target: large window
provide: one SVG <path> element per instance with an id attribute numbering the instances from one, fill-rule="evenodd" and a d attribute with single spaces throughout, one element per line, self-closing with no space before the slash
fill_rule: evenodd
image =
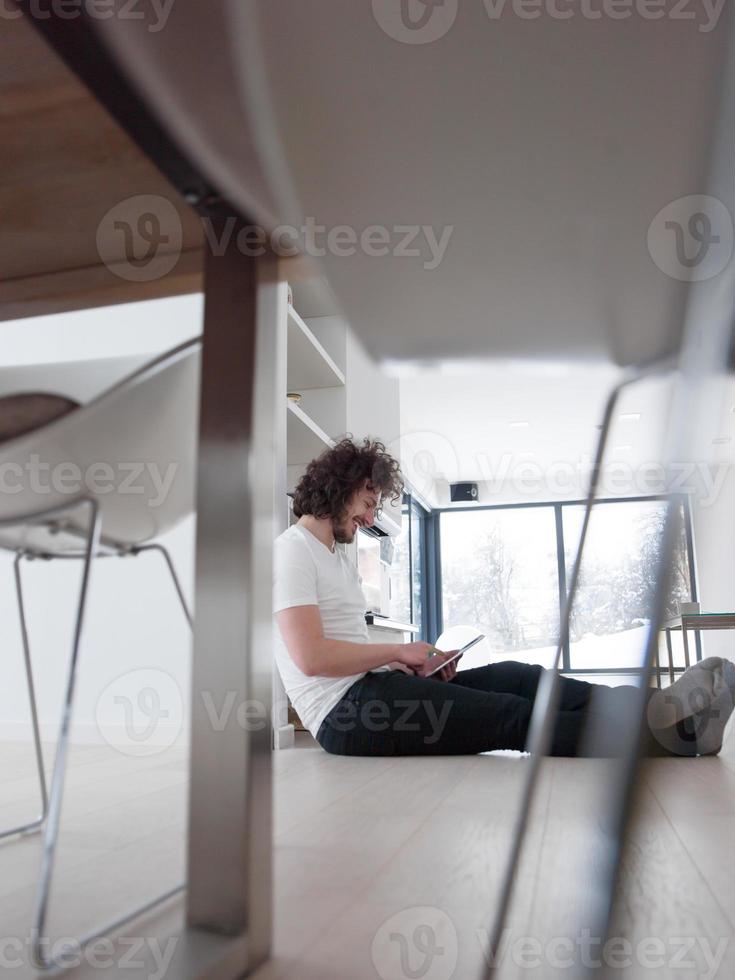
<path id="1" fill-rule="evenodd" d="M 664 500 L 602 503 L 593 508 L 581 569 L 580 582 L 570 624 L 569 660 L 571 669 L 594 669 L 601 663 L 621 668 L 639 666 L 643 659 L 667 508 Z M 690 599 L 691 577 L 683 506 L 680 510 L 678 543 L 672 568 L 672 587 L 667 600 L 667 617 L 675 617 L 678 601 Z M 563 531 L 566 570 L 569 577 L 576 554 L 585 509 L 581 506 L 563 508 Z M 683 664 L 679 635 L 676 654 Z"/>
<path id="2" fill-rule="evenodd" d="M 578 545 L 584 511 L 583 505 L 571 503 L 540 506 L 478 508 L 441 511 L 436 518 L 439 522 L 441 582 L 438 589 L 444 629 L 466 626 L 485 632 L 489 643 L 476 656 L 550 664 L 554 657 L 559 634 L 563 603 Z M 567 648 L 563 652 L 562 668 L 575 672 L 622 670 L 638 667 L 642 662 L 667 506 L 663 499 L 601 501 L 593 509 Z M 687 512 L 683 503 L 679 510 L 679 528 L 666 612 L 673 617 L 678 602 L 695 596 Z M 675 664 L 683 666 L 682 650 L 676 648 Z"/>
<path id="3" fill-rule="evenodd" d="M 442 607 L 444 626 L 472 625 L 485 634 L 492 650 L 511 659 L 539 662 L 552 660 L 558 629 L 559 594 L 554 512 L 552 508 L 529 509 L 442 512 L 441 517 Z"/>
<path id="4" fill-rule="evenodd" d="M 394 539 L 394 551 L 390 571 L 390 616 L 397 621 L 417 625 L 423 635 L 425 628 L 423 605 L 423 585 L 425 562 L 425 523 L 426 513 L 416 500 L 407 495 L 404 499 L 402 511 L 402 529 L 400 535 Z"/>
<path id="5" fill-rule="evenodd" d="M 402 509 L 402 526 L 401 533 L 393 541 L 393 556 L 389 571 L 389 612 L 390 618 L 402 623 L 411 623 L 411 566 L 409 516 L 409 508 L 405 502 Z"/>
<path id="6" fill-rule="evenodd" d="M 408 523 L 410 538 L 411 608 L 411 621 L 421 630 L 419 635 L 424 636 L 426 631 L 426 625 L 423 606 L 425 558 L 425 521 L 426 513 L 423 509 L 413 498 L 409 498 L 409 518 Z"/>

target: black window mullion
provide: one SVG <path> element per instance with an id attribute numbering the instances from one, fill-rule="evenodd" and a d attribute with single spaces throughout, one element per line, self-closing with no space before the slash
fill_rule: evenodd
<path id="1" fill-rule="evenodd" d="M 410 623 L 415 623 L 414 595 L 413 594 L 413 562 L 414 560 L 412 542 L 412 499 L 410 495 L 404 495 L 404 503 L 407 503 L 407 510 L 406 517 L 408 521 L 408 548 L 409 594 L 409 603 Z"/>
<path id="2" fill-rule="evenodd" d="M 555 518 L 558 577 L 559 607 L 559 635 L 561 636 L 562 623 L 567 599 L 566 567 L 564 533 L 563 526 L 563 512 L 561 504 L 554 504 Z M 562 651 L 562 671 L 570 671 L 570 653 L 569 632 L 566 634 Z"/>
<path id="3" fill-rule="evenodd" d="M 440 514 L 436 512 L 430 512 L 424 519 L 425 534 L 424 539 L 424 545 L 425 575 L 422 579 L 426 586 L 424 596 L 426 600 L 425 605 L 425 613 L 422 624 L 422 639 L 426 642 L 435 642 L 443 630 L 442 587 L 440 532 Z"/>

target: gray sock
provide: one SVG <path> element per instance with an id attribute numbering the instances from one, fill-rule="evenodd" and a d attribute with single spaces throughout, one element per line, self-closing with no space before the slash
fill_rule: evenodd
<path id="1" fill-rule="evenodd" d="M 698 715 L 695 730 L 698 751 L 700 755 L 708 755 L 717 754 L 721 750 L 725 728 L 735 706 L 735 665 L 727 660 L 723 660 L 721 671 L 716 674 L 720 682 L 710 705 Z"/>
<path id="2" fill-rule="evenodd" d="M 735 705 L 735 666 L 729 661 L 712 657 L 693 665 L 671 686 L 652 695 L 648 707 L 648 722 L 652 731 L 666 749 L 680 755 L 693 755 L 695 747 L 699 755 L 716 754 L 721 749 L 724 730 Z"/>

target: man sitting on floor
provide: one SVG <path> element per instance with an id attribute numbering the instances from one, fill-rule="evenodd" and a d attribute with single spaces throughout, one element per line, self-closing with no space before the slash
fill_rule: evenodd
<path id="1" fill-rule="evenodd" d="M 364 615 L 365 603 L 356 566 L 339 545 L 352 544 L 359 527 L 373 524 L 382 499 L 400 500 L 403 484 L 398 464 L 379 442 L 366 439 L 359 445 L 346 438 L 310 463 L 294 494 L 294 514 L 299 520 L 276 540 L 274 606 L 277 627 L 276 659 L 285 689 L 302 721 L 327 752 L 348 755 L 472 754 L 497 749 L 525 749 L 535 695 L 544 668 L 507 660 L 457 673 L 456 661 L 430 677 L 425 676 L 427 657 L 437 652 L 428 642 L 370 644 Z M 712 755 L 720 751 L 724 729 L 734 707 L 735 665 L 719 658 L 708 658 L 690 668 L 664 692 L 648 688 L 643 751 L 649 755 Z M 616 755 L 616 745 L 591 744 L 584 736 L 586 723 L 596 715 L 616 718 L 633 717 L 639 689 L 630 685 L 611 687 L 562 677 L 560 702 L 553 733 L 551 755 Z"/>

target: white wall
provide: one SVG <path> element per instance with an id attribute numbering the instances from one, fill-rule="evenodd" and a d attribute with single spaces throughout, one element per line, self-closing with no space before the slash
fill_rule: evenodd
<path id="1" fill-rule="evenodd" d="M 119 356 L 123 357 L 164 352 L 202 332 L 203 294 L 194 295 L 177 297 L 41 317 L 7 321 L 0 324 L 2 343 L 0 351 L 0 366 L 71 361 Z"/>
<path id="2" fill-rule="evenodd" d="M 390 377 L 369 357 L 353 333 L 349 331 L 347 335 L 346 367 L 347 383 L 346 391 L 347 401 L 346 421 L 348 430 L 358 439 L 368 436 L 377 437 L 388 446 L 398 441 L 400 434 L 400 400 L 398 380 Z"/>
<path id="3" fill-rule="evenodd" d="M 135 558 L 98 560 L 94 565 L 79 668 L 79 682 L 75 705 L 74 737 L 80 741 L 121 740 L 132 752 L 145 753 L 177 736 L 186 738 L 189 689 L 190 634 L 163 561 L 156 553 Z M 0 366 L 148 355 L 152 357 L 201 332 L 203 298 L 197 295 L 0 324 L 3 339 Z M 65 689 L 81 563 L 69 561 L 41 562 L 23 563 L 28 622 L 43 738 L 55 739 Z M 29 713 L 10 553 L 0 552 L 0 647 L 4 672 L 0 692 L 0 738 L 30 739 Z M 191 603 L 193 580 L 195 518 L 191 517 L 164 537 Z M 135 740 L 154 719 L 156 728 L 142 741 Z M 125 730 L 125 712 L 131 712 L 133 738 Z"/>
<path id="4" fill-rule="evenodd" d="M 133 711 L 133 731 L 142 732 L 155 719 L 156 725 L 140 751 L 175 737 L 185 737 L 189 695 L 190 633 L 161 556 L 153 552 L 135 558 L 99 560 L 94 564 L 79 664 L 79 681 L 75 701 L 73 738 L 81 742 L 97 742 L 107 737 L 125 740 L 125 710 Z M 55 740 L 66 686 L 81 562 L 63 561 L 21 563 L 39 716 L 43 739 Z M 0 738 L 25 740 L 30 737 L 29 710 L 10 555 L 0 555 L 0 634 L 2 638 L 3 682 L 0 686 Z M 161 539 L 169 548 L 190 604 L 192 595 L 195 521 L 193 517 Z"/>
<path id="5" fill-rule="evenodd" d="M 346 356 L 346 415 L 347 429 L 358 440 L 368 436 L 377 438 L 386 445 L 388 452 L 401 461 L 401 407 L 399 383 L 397 379 L 390 376 L 371 359 L 352 332 L 348 330 Z M 387 500 L 384 505 L 385 514 L 400 526 L 402 520 L 401 501 L 394 505 Z"/>
<path id="6" fill-rule="evenodd" d="M 696 563 L 698 571 L 699 599 L 703 612 L 720 612 L 735 611 L 735 466 L 722 464 L 722 484 L 713 501 L 695 502 L 692 508 L 694 540 Z M 725 657 L 735 661 L 735 632 L 713 631 L 702 633 L 703 655 Z"/>

